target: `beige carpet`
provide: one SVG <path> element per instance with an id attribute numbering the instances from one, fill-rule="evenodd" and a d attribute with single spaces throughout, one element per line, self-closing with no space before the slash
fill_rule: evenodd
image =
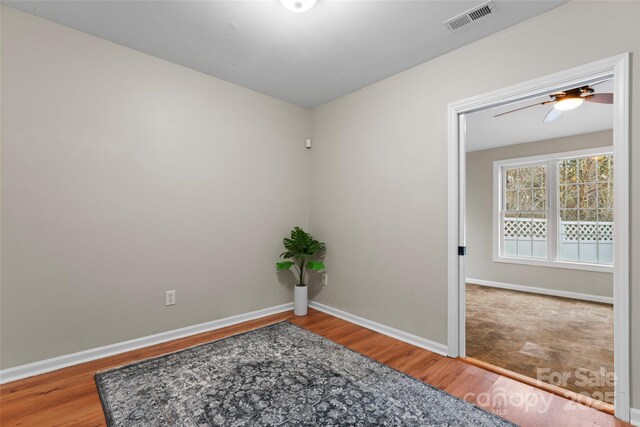
<path id="1" fill-rule="evenodd" d="M 467 325 L 466 348 L 467 356 L 577 392 L 587 394 L 591 397 L 613 403 L 613 305 L 499 289 L 474 285 L 467 285 L 466 321 Z"/>

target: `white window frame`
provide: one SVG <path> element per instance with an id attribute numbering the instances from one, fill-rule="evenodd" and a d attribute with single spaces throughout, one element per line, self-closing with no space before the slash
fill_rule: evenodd
<path id="1" fill-rule="evenodd" d="M 564 261 L 558 260 L 558 244 L 559 202 L 557 161 L 579 157 L 613 154 L 613 146 L 606 146 L 589 149 L 502 160 L 493 161 L 493 262 L 530 265 L 549 267 L 613 273 L 613 265 L 598 264 Z M 548 165 L 546 182 L 547 208 L 547 259 L 520 257 L 509 257 L 502 255 L 503 230 L 502 223 L 502 214 L 504 177 L 502 172 L 504 168 L 537 166 L 543 164 Z"/>

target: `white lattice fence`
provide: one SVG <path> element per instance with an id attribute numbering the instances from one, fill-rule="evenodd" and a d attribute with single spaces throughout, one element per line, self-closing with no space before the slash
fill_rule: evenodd
<path id="1" fill-rule="evenodd" d="M 582 240 L 596 240 L 598 239 L 606 241 L 613 241 L 613 222 L 607 222 L 600 223 L 592 222 L 576 222 L 569 221 L 560 223 L 561 231 L 564 235 L 566 240 L 577 240 L 580 235 Z"/>
<path id="2" fill-rule="evenodd" d="M 563 221 L 560 224 L 560 231 L 563 236 L 562 240 L 567 241 L 578 240 L 579 235 L 584 240 L 598 240 L 613 241 L 613 222 L 601 222 L 603 223 L 591 222 Z M 547 224 L 545 219 L 533 218 L 505 218 L 504 225 L 504 234 L 505 238 L 545 238 L 547 231 Z"/>
<path id="3" fill-rule="evenodd" d="M 514 238 L 518 237 L 522 238 L 539 237 L 546 237 L 547 228 L 546 219 L 528 218 L 521 218 L 517 219 L 513 218 L 506 218 L 504 222 L 504 234 L 506 238 Z"/>

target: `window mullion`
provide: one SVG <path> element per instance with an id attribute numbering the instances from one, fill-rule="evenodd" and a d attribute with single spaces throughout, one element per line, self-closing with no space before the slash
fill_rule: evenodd
<path id="1" fill-rule="evenodd" d="M 558 170 L 558 160 L 553 160 L 549 162 L 547 180 L 546 180 L 548 200 L 547 211 L 547 251 L 548 259 L 554 261 L 558 260 L 558 244 L 559 216 L 559 193 Z"/>
<path id="2" fill-rule="evenodd" d="M 506 179 L 503 166 L 498 169 L 498 176 L 499 180 L 496 181 L 494 176 L 494 187 L 497 183 L 498 187 L 494 194 L 498 194 L 498 200 L 493 202 L 497 204 L 498 226 L 498 252 L 497 254 L 500 258 L 504 253 L 504 242 L 505 238 L 504 231 L 505 224 L 504 223 L 505 200 L 506 196 L 505 192 L 506 190 L 506 184 L 505 186 Z"/>

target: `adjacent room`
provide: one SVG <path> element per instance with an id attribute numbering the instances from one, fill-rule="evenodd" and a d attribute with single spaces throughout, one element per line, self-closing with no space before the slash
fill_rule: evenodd
<path id="1" fill-rule="evenodd" d="M 610 78 L 590 83 L 583 83 L 567 90 L 469 114 L 466 118 L 466 222 L 468 249 L 466 259 L 466 355 L 471 362 L 537 385 L 534 380 L 565 389 L 595 400 L 592 404 L 613 409 L 614 401 L 613 235 L 614 225 L 613 87 Z M 572 108 L 561 109 L 574 99 L 578 100 Z M 571 98 L 573 90 L 580 98 Z"/>
<path id="2" fill-rule="evenodd" d="M 494 0 L 490 1 L 222 0 L 182 1 L 0 0 L 1 243 L 0 259 L 0 426 L 29 426 L 640 426 L 640 275 L 634 266 L 640 265 L 640 115 L 640 1 Z"/>

